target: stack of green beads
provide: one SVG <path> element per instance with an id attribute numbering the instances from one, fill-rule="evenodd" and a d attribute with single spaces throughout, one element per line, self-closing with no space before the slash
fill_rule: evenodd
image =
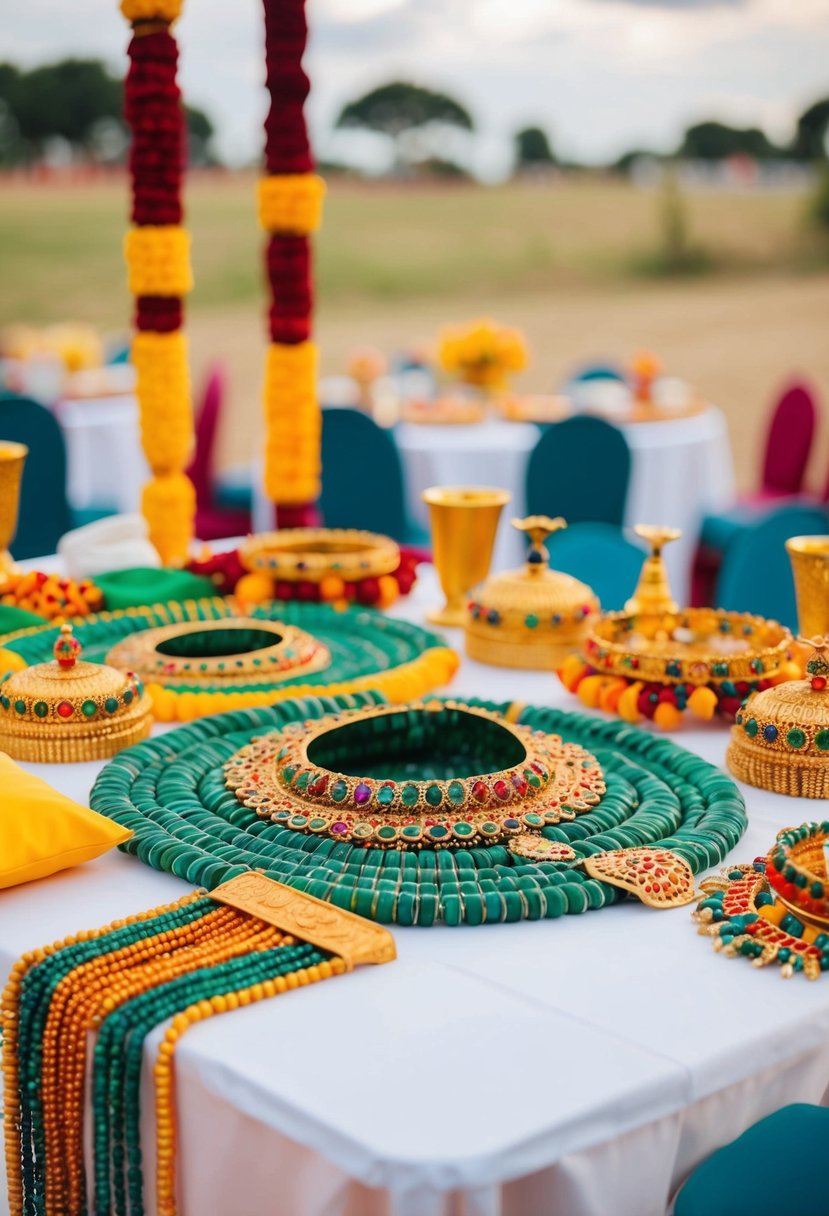
<path id="1" fill-rule="evenodd" d="M 101 773 L 92 792 L 92 807 L 132 829 L 135 835 L 122 847 L 148 864 L 210 889 L 250 868 L 361 915 L 397 925 L 469 924 L 551 918 L 599 908 L 625 898 L 620 889 L 588 876 L 573 862 L 532 862 L 513 855 L 505 845 L 408 850 L 374 848 L 296 833 L 261 818 L 240 803 L 224 783 L 223 765 L 251 739 L 288 722 L 319 718 L 325 714 L 385 702 L 377 693 L 284 701 L 276 706 L 211 717 L 150 740 L 119 755 Z M 543 837 L 570 845 L 578 858 L 629 847 L 657 844 L 680 855 L 696 873 L 718 864 L 735 846 L 748 825 L 743 800 L 734 783 L 716 768 L 670 742 L 616 721 L 602 721 L 551 709 L 524 708 L 517 721 L 583 746 L 600 760 L 608 788 L 599 805 L 582 818 L 542 829 Z M 472 700 L 468 703 L 506 716 L 511 704 Z M 422 779 L 430 778 L 428 758 L 423 758 Z"/>

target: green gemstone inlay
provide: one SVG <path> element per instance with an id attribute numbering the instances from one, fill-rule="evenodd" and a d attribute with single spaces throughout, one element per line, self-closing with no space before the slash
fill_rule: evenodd
<path id="1" fill-rule="evenodd" d="M 786 737 L 787 742 L 792 748 L 799 749 L 804 746 L 806 739 L 805 733 L 802 729 L 794 727 L 788 731 Z"/>
<path id="2" fill-rule="evenodd" d="M 293 783 L 295 789 L 304 793 L 307 789 L 311 775 L 310 770 L 301 770 L 297 775 Z"/>
<path id="3" fill-rule="evenodd" d="M 528 613 L 525 617 L 524 623 L 528 628 L 533 629 L 537 627 L 538 623 L 538 616 L 534 613 Z"/>
<path id="4" fill-rule="evenodd" d="M 472 835 L 474 830 L 473 826 L 466 822 L 461 821 L 453 824 L 453 831 L 455 835 L 462 837 L 468 837 Z"/>
<path id="5" fill-rule="evenodd" d="M 346 798 L 348 791 L 347 783 L 342 779 L 337 779 L 330 788 L 330 795 L 333 801 L 337 803 L 341 802 Z"/>
<path id="6" fill-rule="evenodd" d="M 22 714 L 26 712 L 26 702 L 23 700 L 16 700 L 14 708 L 18 714 Z"/>
<path id="7" fill-rule="evenodd" d="M 401 791 L 401 800 L 404 806 L 411 807 L 417 803 L 419 796 L 419 791 L 417 786 L 413 784 L 406 784 Z"/>
<path id="8" fill-rule="evenodd" d="M 105 700 L 104 707 L 107 713 L 114 714 L 118 709 L 118 698 L 110 697 Z"/>
<path id="9" fill-rule="evenodd" d="M 81 709 L 84 716 L 90 718 L 96 714 L 98 707 L 94 700 L 87 700 L 83 702 Z"/>
<path id="10" fill-rule="evenodd" d="M 33 707 L 35 715 L 41 718 L 48 716 L 48 703 L 41 701 L 37 701 Z"/>
<path id="11" fill-rule="evenodd" d="M 829 729 L 825 729 L 818 732 L 815 737 L 815 743 L 818 749 L 822 751 L 829 750 Z"/>
<path id="12" fill-rule="evenodd" d="M 456 806 L 462 806 L 465 798 L 464 787 L 460 781 L 452 781 L 447 788 L 447 795 L 451 803 Z"/>
<path id="13" fill-rule="evenodd" d="M 757 737 L 758 729 L 758 724 L 755 718 L 751 718 L 744 724 L 744 729 L 747 735 L 751 738 Z"/>
<path id="14" fill-rule="evenodd" d="M 383 806 L 389 806 L 393 803 L 395 796 L 395 788 L 390 785 L 383 785 L 377 792 L 376 798 L 378 803 Z"/>
<path id="15" fill-rule="evenodd" d="M 432 784 L 427 787 L 425 796 L 427 803 L 433 807 L 438 807 L 441 803 L 443 795 L 440 785 Z"/>
<path id="16" fill-rule="evenodd" d="M 380 840 L 390 840 L 396 838 L 397 831 L 392 825 L 383 825 L 377 829 L 377 835 Z"/>

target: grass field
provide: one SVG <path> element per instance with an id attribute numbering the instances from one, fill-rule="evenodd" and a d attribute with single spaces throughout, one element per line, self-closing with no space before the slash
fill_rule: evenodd
<path id="1" fill-rule="evenodd" d="M 660 275 L 658 196 L 621 184 L 579 180 L 562 184 L 525 183 L 494 188 L 334 184 L 327 199 L 325 222 L 317 244 L 318 331 L 325 371 L 340 371 L 351 346 L 370 342 L 390 351 L 433 340 L 441 324 L 487 313 L 527 330 L 534 362 L 522 380 L 526 387 L 546 390 L 584 357 L 624 358 L 643 346 L 659 353 L 668 370 L 687 377 L 728 413 L 740 481 L 752 478 L 763 415 L 776 384 L 794 371 L 808 373 L 829 400 L 829 256 L 804 223 L 805 199 L 798 194 L 697 194 L 686 199 L 691 241 L 705 254 L 707 273 L 681 278 Z M 130 313 L 121 255 L 127 193 L 125 181 L 63 188 L 14 184 L 0 187 L 0 324 L 85 319 L 111 333 L 126 330 Z M 260 236 L 255 221 L 251 176 L 194 178 L 187 191 L 196 285 L 188 310 L 196 376 L 217 353 L 227 362 L 231 379 L 232 407 L 222 438 L 222 460 L 231 464 L 245 459 L 255 440 L 264 327 Z M 826 480 L 829 435 L 821 434 L 812 478 Z"/>

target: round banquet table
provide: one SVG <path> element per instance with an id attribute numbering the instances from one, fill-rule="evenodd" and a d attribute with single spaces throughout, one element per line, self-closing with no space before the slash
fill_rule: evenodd
<path id="1" fill-rule="evenodd" d="M 671 1193 L 694 1165 L 760 1117 L 791 1101 L 821 1102 L 829 1075 L 829 980 L 783 982 L 774 968 L 758 972 L 742 960 L 727 961 L 697 935 L 688 908 L 656 912 L 633 902 L 561 920 L 451 928 L 395 928 L 399 961 L 258 1004 L 192 1028 L 176 1052 L 179 1212 L 211 1216 L 558 1216 L 664 1216 Z M 185 892 L 185 884 L 116 852 L 79 868 L 0 893 L 0 972 L 30 948 L 170 900 Z M 551 675 L 489 668 L 464 660 L 453 692 L 563 706 L 576 706 Z M 816 804 L 745 788 L 751 825 L 732 857 L 744 862 L 767 850 L 779 828 L 821 815 Z M 85 801 L 100 764 L 28 766 L 68 794 Z M 160 1033 L 147 1042 L 143 1131 L 147 1177 L 153 1174 L 151 1073 Z M 721 763 L 727 735 L 712 727 L 685 731 L 681 742 L 713 762 Z M 414 595 L 396 611 L 417 621 L 438 593 L 428 567 Z M 155 1213 L 152 1185 L 145 1187 L 146 1211 Z"/>
<path id="2" fill-rule="evenodd" d="M 624 524 L 657 523 L 682 529 L 683 537 L 664 552 L 674 593 L 680 603 L 688 603 L 691 567 L 703 516 L 731 506 L 735 497 L 734 472 L 725 417 L 712 406 L 697 414 L 674 420 L 619 424 L 632 453 L 631 474 Z M 431 425 L 405 422 L 395 427 L 395 437 L 404 462 L 410 517 L 428 528 L 428 512 L 420 497 L 426 486 L 461 484 L 495 485 L 511 491 L 512 504 L 503 514 L 492 563 L 496 570 L 519 564 L 523 558 L 523 540 L 509 525 L 510 518 L 526 513 L 524 488 L 527 460 L 541 432 L 532 424 L 491 419 L 475 425 Z M 584 476 L 590 477 L 589 454 L 584 456 Z"/>
<path id="3" fill-rule="evenodd" d="M 55 404 L 54 411 L 65 437 L 67 453 L 67 494 L 71 507 L 76 510 L 108 509 L 125 515 L 140 510 L 141 489 L 150 474 L 141 446 L 137 399 L 133 394 L 125 393 L 117 396 L 82 399 L 65 399 Z"/>

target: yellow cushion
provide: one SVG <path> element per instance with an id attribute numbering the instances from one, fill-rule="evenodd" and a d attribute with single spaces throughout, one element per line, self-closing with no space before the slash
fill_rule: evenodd
<path id="1" fill-rule="evenodd" d="M 81 805 L 52 788 L 47 782 L 23 770 L 7 754 L 0 752 L 0 889 L 44 877 L 96 857 L 129 838 L 132 834 L 129 830 Z"/>

